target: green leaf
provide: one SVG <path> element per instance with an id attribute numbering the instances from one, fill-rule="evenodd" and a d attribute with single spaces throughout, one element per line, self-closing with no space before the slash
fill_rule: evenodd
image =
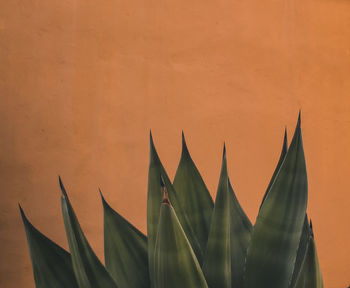
<path id="1" fill-rule="evenodd" d="M 147 243 L 147 237 L 143 234 L 119 214 L 108 205 L 101 192 L 104 211 L 104 238 L 105 260 L 106 268 L 119 288 L 146 288 L 150 287 L 148 266 Z"/>
<path id="2" fill-rule="evenodd" d="M 322 275 L 320 267 L 316 250 L 316 247 L 313 234 L 311 220 L 310 223 L 310 231 L 311 231 L 309 239 L 309 244 L 307 249 L 307 253 L 304 261 L 298 278 L 296 283 L 295 288 L 323 288 L 323 282 Z"/>
<path id="3" fill-rule="evenodd" d="M 160 160 L 155 148 L 151 133 L 150 136 L 150 157 L 148 181 L 147 215 L 147 224 L 148 246 L 149 267 L 151 282 L 151 286 L 153 286 L 154 270 L 154 251 L 159 222 L 160 210 L 162 199 L 160 177 L 162 177 L 165 183 L 173 207 L 186 235 L 198 260 L 201 264 L 202 254 L 203 254 L 198 241 L 189 223 L 188 219 L 179 202 L 176 193 L 170 180 Z"/>
<path id="4" fill-rule="evenodd" d="M 157 237 L 155 248 L 155 253 L 154 262 L 155 270 L 154 287 L 157 288 L 208 288 L 207 284 L 196 257 L 178 219 L 169 201 L 165 199 L 161 205 L 159 221 Z"/>
<path id="5" fill-rule="evenodd" d="M 206 278 L 209 287 L 218 288 L 231 288 L 231 262 L 230 239 L 230 212 L 231 206 L 230 202 L 232 201 L 228 185 L 228 179 L 226 155 L 225 148 L 224 149 L 221 172 L 217 192 L 212 218 L 207 247 L 204 260 L 203 268 L 203 272 Z"/>
<path id="6" fill-rule="evenodd" d="M 105 268 L 94 253 L 82 231 L 79 223 L 69 200 L 61 179 L 59 179 L 61 189 L 63 195 L 61 199 L 62 205 L 62 212 L 72 259 L 73 267 L 76 279 L 80 288 L 116 288 L 117 286 Z"/>
<path id="7" fill-rule="evenodd" d="M 272 185 L 275 180 L 276 176 L 277 175 L 286 155 L 288 150 L 287 131 L 285 128 L 284 138 L 281 152 L 280 157 L 274 172 L 272 177 L 265 192 L 260 208 L 261 210 L 261 207 L 263 204 L 268 193 L 269 192 Z"/>
<path id="8" fill-rule="evenodd" d="M 176 173 L 173 184 L 175 190 L 180 204 L 186 214 L 201 247 L 202 251 L 205 251 L 207 243 L 212 213 L 214 204 L 209 192 L 196 166 L 191 157 L 186 144 L 184 135 L 182 132 L 182 155 Z"/>
<path id="9" fill-rule="evenodd" d="M 228 186 L 230 197 L 230 202 L 231 206 L 230 211 L 230 242 L 231 264 L 231 274 L 232 288 L 243 288 L 244 286 L 243 277 L 247 251 L 250 242 L 252 227 L 252 225 L 249 219 L 246 215 L 241 206 L 235 194 L 229 179 L 228 177 Z"/>
<path id="10" fill-rule="evenodd" d="M 288 287 L 293 272 L 296 255 L 303 227 L 307 202 L 307 178 L 300 123 L 300 115 L 291 145 L 267 196 L 258 215 L 252 234 L 251 242 L 248 249 L 245 278 L 245 288 L 256 288 L 273 287 L 284 288 Z"/>
<path id="11" fill-rule="evenodd" d="M 44 235 L 32 225 L 26 217 L 21 207 L 19 207 L 25 228 L 33 269 L 36 288 L 45 288 L 49 287 L 56 288 L 65 288 L 67 287 L 74 288 L 78 287 L 74 274 L 70 254 Z"/>
<path id="12" fill-rule="evenodd" d="M 289 287 L 291 288 L 295 287 L 295 284 L 300 272 L 302 268 L 302 265 L 304 261 L 306 256 L 309 243 L 309 241 L 310 231 L 307 214 L 304 221 L 303 228 L 303 229 L 298 248 L 297 253 L 296 260 L 294 266 L 293 274 L 290 283 Z"/>

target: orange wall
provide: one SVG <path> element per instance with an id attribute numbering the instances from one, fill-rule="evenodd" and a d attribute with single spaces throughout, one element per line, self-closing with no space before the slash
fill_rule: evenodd
<path id="1" fill-rule="evenodd" d="M 158 151 L 172 178 L 180 155 L 180 131 L 184 129 L 191 152 L 212 194 L 216 192 L 223 140 L 227 144 L 230 175 L 237 195 L 251 219 L 255 220 L 259 204 L 279 155 L 284 125 L 292 132 L 299 108 L 303 109 L 303 129 L 309 179 L 309 214 L 313 220 L 320 260 L 327 288 L 347 287 L 350 283 L 349 179 L 350 147 L 350 2 L 345 0 L 289 0 L 145 1 L 83 1 L 0 1 L 0 179 L 1 183 L 0 218 L 0 287 L 34 287 L 29 254 L 17 205 L 20 201 L 28 216 L 39 229 L 62 245 L 67 247 L 60 210 L 60 194 L 57 182 L 58 173 L 63 177 L 84 231 L 99 256 L 103 256 L 102 233 L 102 210 L 97 188 L 101 186 L 109 203 L 145 232 L 146 226 L 146 191 L 148 160 L 148 132 L 151 127 Z"/>

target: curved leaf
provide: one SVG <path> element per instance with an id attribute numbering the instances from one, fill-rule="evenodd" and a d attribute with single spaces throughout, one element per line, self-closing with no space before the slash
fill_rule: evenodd
<path id="1" fill-rule="evenodd" d="M 295 288 L 323 288 L 323 281 L 320 267 L 317 255 L 315 243 L 313 234 L 311 220 L 310 222 L 310 231 L 311 231 L 309 239 L 309 243 L 306 256 L 302 266 L 302 268 L 298 278 L 296 282 Z"/>
<path id="2" fill-rule="evenodd" d="M 182 155 L 176 173 L 173 184 L 175 190 L 180 204 L 186 214 L 201 247 L 202 251 L 205 251 L 207 243 L 212 213 L 214 204 L 209 192 L 196 166 L 191 157 L 186 144 L 184 135 L 182 132 Z"/>
<path id="3" fill-rule="evenodd" d="M 288 287 L 293 272 L 296 255 L 303 227 L 307 202 L 307 178 L 300 123 L 300 115 L 298 122 L 290 147 L 278 173 L 264 202 L 258 215 L 252 234 L 251 242 L 248 249 L 245 278 L 245 288 L 268 287 L 273 287 L 284 288 Z"/>
<path id="4" fill-rule="evenodd" d="M 228 177 L 228 186 L 230 197 L 231 208 L 230 209 L 230 242 L 231 264 L 231 274 L 232 288 L 244 288 L 243 276 L 248 246 L 251 238 L 252 225 L 249 219 L 246 215 L 241 206 L 235 194 L 229 179 Z"/>
<path id="5" fill-rule="evenodd" d="M 146 288 L 150 287 L 148 266 L 147 243 L 147 237 L 143 234 L 119 214 L 108 205 L 101 192 L 104 212 L 104 238 L 105 260 L 106 268 L 119 288 Z"/>
<path id="6" fill-rule="evenodd" d="M 160 211 L 162 199 L 160 177 L 163 178 L 173 207 L 184 231 L 200 264 L 203 254 L 198 241 L 189 223 L 188 219 L 179 202 L 176 193 L 160 160 L 156 151 L 151 134 L 150 135 L 150 157 L 148 181 L 147 211 L 147 224 L 148 246 L 149 267 L 151 282 L 152 286 L 154 274 L 154 250 L 158 228 Z"/>
<path id="7" fill-rule="evenodd" d="M 73 267 L 76 279 L 80 288 L 116 288 L 117 286 L 105 268 L 99 260 L 93 251 L 85 237 L 69 200 L 61 179 L 59 179 L 62 192 L 63 195 L 61 199 L 62 205 L 62 212 L 72 259 Z"/>
<path id="8" fill-rule="evenodd" d="M 277 175 L 286 155 L 288 150 L 287 131 L 285 128 L 284 138 L 281 152 L 280 157 L 274 172 L 272 177 L 265 192 L 260 208 L 261 210 L 261 207 L 272 185 L 275 180 L 276 176 Z"/>
<path id="9" fill-rule="evenodd" d="M 203 268 L 203 272 L 206 278 L 209 287 L 231 288 L 231 262 L 230 239 L 230 214 L 231 206 L 230 202 L 232 201 L 228 185 L 228 179 L 226 155 L 225 148 L 224 149 L 221 172 L 211 223 L 207 247 L 204 260 Z"/>
<path id="10" fill-rule="evenodd" d="M 174 210 L 171 206 L 169 201 L 165 199 L 161 206 L 155 252 L 154 262 L 155 270 L 154 287 L 157 288 L 208 288 L 199 264 L 196 257 L 186 236 L 176 215 Z"/>
<path id="11" fill-rule="evenodd" d="M 310 228 L 309 227 L 308 219 L 307 215 L 306 215 L 304 220 L 303 229 L 298 248 L 297 253 L 296 260 L 294 266 L 293 274 L 290 283 L 289 287 L 291 288 L 295 287 L 295 284 L 300 272 L 302 268 L 302 266 L 306 256 L 309 243 Z"/>
<path id="12" fill-rule="evenodd" d="M 79 288 L 75 278 L 70 254 L 45 236 L 30 223 L 21 207 L 19 206 L 27 237 L 33 269 L 36 288 L 45 288 L 49 287 L 56 288 L 64 288 L 68 287 L 75 288 Z"/>

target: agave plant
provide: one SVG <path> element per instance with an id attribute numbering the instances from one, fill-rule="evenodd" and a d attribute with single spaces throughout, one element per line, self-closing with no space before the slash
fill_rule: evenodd
<path id="1" fill-rule="evenodd" d="M 307 177 L 299 117 L 292 141 L 288 149 L 286 131 L 279 161 L 264 196 L 254 227 L 237 200 L 228 175 L 225 146 L 223 153 L 222 164 L 215 205 L 191 157 L 183 135 L 181 159 L 173 183 L 170 180 L 156 151 L 152 137 L 150 137 L 150 159 L 148 184 L 147 237 L 109 206 L 101 194 L 104 211 L 104 237 L 105 267 L 100 261 L 93 251 L 83 233 L 61 180 L 59 182 L 62 192 L 62 210 L 70 252 L 69 253 L 47 238 L 30 223 L 20 207 L 26 232 L 33 268 L 36 288 L 76 288 L 179 288 L 318 288 L 323 287 L 323 283 L 311 225 L 306 214 L 307 198 Z"/>

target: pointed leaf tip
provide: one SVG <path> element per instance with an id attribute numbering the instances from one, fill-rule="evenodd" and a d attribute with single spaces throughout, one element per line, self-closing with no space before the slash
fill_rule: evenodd
<path id="1" fill-rule="evenodd" d="M 104 252 L 106 269 L 115 281 L 117 287 L 140 288 L 150 288 L 148 268 L 147 243 L 147 237 L 142 233 L 110 206 L 108 202 L 105 202 L 103 207 L 104 217 Z"/>
<path id="2" fill-rule="evenodd" d="M 26 230 L 26 234 L 27 233 L 27 229 L 29 228 L 33 228 L 34 227 L 27 217 L 25 213 L 20 204 L 18 204 L 22 220 L 23 223 Z"/>
<path id="3" fill-rule="evenodd" d="M 271 187 L 274 182 L 280 168 L 283 162 L 288 150 L 287 129 L 285 126 L 285 128 L 284 135 L 282 146 L 281 154 L 274 172 L 269 183 L 267 188 L 263 197 L 262 204 L 261 202 L 260 208 L 260 210 L 264 202 Z"/>
<path id="4" fill-rule="evenodd" d="M 62 287 L 78 288 L 74 274 L 70 254 L 43 234 L 36 228 L 31 223 L 26 216 L 20 204 L 19 207 L 23 222 L 27 238 L 34 275 L 35 287 L 49 287 L 64 288 Z"/>
<path id="5" fill-rule="evenodd" d="M 185 154 L 189 155 L 189 153 L 186 141 L 183 130 L 182 133 L 182 152 L 183 156 Z"/>
<path id="6" fill-rule="evenodd" d="M 245 274 L 245 287 L 248 288 L 260 287 L 263 280 L 266 287 L 289 287 L 289 280 L 293 274 L 300 238 L 305 220 L 305 215 L 307 204 L 308 187 L 307 186 L 307 176 L 300 124 L 300 118 L 299 118 L 292 142 L 275 178 L 267 193 L 267 196 L 259 212 L 254 228 L 250 244 L 248 249 Z"/>
<path id="7" fill-rule="evenodd" d="M 159 158 L 154 142 L 151 130 L 150 131 L 150 164 L 153 161 L 158 161 L 159 159 Z"/>
<path id="8" fill-rule="evenodd" d="M 78 221 L 77 217 L 72 207 L 68 198 L 62 196 L 62 212 L 69 246 L 76 279 L 79 287 L 110 288 L 117 288 L 116 284 L 98 258 L 92 249 L 85 236 Z M 42 286 L 45 287 L 53 287 L 51 286 Z M 64 287 L 70 287 L 69 285 Z"/>
<path id="9" fill-rule="evenodd" d="M 282 150 L 282 154 L 284 154 L 284 156 L 285 156 L 288 150 L 288 142 L 287 129 L 285 128 L 283 143 Z"/>
<path id="10" fill-rule="evenodd" d="M 152 153 L 156 153 L 154 142 L 152 134 L 152 132 L 150 129 L 150 136 L 149 134 L 150 140 L 150 152 L 152 156 Z"/>
<path id="11" fill-rule="evenodd" d="M 176 207 L 177 203 L 187 218 L 194 235 L 193 239 L 197 238 L 201 251 L 202 256 L 206 248 L 211 217 L 213 206 L 213 201 L 207 188 L 188 150 L 184 133 L 182 130 L 182 148 L 181 157 L 176 172 L 173 183 L 173 187 L 176 192 L 176 200 L 172 196 L 172 192 L 169 187 L 169 194 L 171 203 L 175 208 L 175 210 L 178 217 L 180 213 Z M 199 259 L 201 265 L 203 260 Z"/>
<path id="12" fill-rule="evenodd" d="M 20 204 L 18 203 L 19 208 L 23 222 L 28 223 L 29 221 L 26 216 Z"/>
<path id="13" fill-rule="evenodd" d="M 226 144 L 224 141 L 223 150 L 223 159 L 227 158 L 226 157 Z"/>
<path id="14" fill-rule="evenodd" d="M 60 188 L 62 193 L 65 198 L 68 198 L 67 193 L 62 181 L 61 176 L 57 176 L 59 177 L 59 182 Z"/>
<path id="15" fill-rule="evenodd" d="M 152 132 L 150 129 L 149 135 L 150 139 L 150 143 L 151 147 L 154 147 L 154 143 L 152 133 Z"/>
<path id="16" fill-rule="evenodd" d="M 287 143 L 288 143 L 287 131 L 287 127 L 285 127 L 284 136 L 284 145 L 285 143 L 288 147 Z"/>
<path id="17" fill-rule="evenodd" d="M 228 182 L 228 186 L 231 186 L 232 188 L 232 184 L 230 180 L 230 179 L 229 175 L 227 179 Z"/>
<path id="18" fill-rule="evenodd" d="M 107 206 L 105 205 L 109 206 L 103 195 L 103 194 L 100 188 L 98 189 L 99 191 L 103 206 Z"/>
<path id="19" fill-rule="evenodd" d="M 290 147 L 291 145 L 292 147 L 293 142 L 295 142 L 295 145 L 299 145 L 297 144 L 300 140 L 301 142 L 302 137 L 301 122 L 301 110 L 299 113 L 298 120 L 296 125 L 294 134 L 292 139 Z"/>
<path id="20" fill-rule="evenodd" d="M 230 241 L 230 219 L 231 197 L 230 192 L 228 189 L 228 179 L 226 157 L 226 150 L 224 144 L 222 165 L 213 212 L 212 211 L 211 222 L 205 255 L 204 263 L 202 269 L 207 281 L 209 287 L 232 288 L 231 264 Z"/>
<path id="21" fill-rule="evenodd" d="M 309 223 L 310 229 L 310 234 L 311 238 L 314 238 L 314 234 L 313 229 L 312 221 L 310 218 L 310 225 Z"/>

